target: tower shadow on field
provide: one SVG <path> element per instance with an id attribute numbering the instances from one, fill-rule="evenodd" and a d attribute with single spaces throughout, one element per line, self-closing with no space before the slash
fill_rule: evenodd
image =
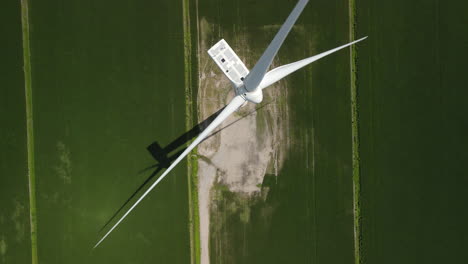
<path id="1" fill-rule="evenodd" d="M 129 197 L 101 228 L 100 231 L 104 230 L 129 203 L 150 181 L 164 169 L 167 169 L 175 159 L 184 152 L 187 147 L 187 143 L 197 136 L 218 116 L 225 107 L 223 107 L 203 121 L 171 142 L 164 148 L 156 141 L 147 146 L 147 150 L 155 160 L 158 163 L 145 168 L 137 173 L 140 174 L 153 169 L 155 170 L 145 180 Z M 223 130 L 233 125 L 243 119 L 249 116 L 273 102 L 270 101 L 258 107 L 252 111 L 239 118 L 227 125 L 215 131 L 203 140 L 202 142 L 214 136 Z"/>

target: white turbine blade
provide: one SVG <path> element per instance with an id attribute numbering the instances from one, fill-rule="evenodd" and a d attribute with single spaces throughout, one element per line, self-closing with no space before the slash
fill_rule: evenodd
<path id="1" fill-rule="evenodd" d="M 272 41 L 262 55 L 254 67 L 244 80 L 245 87 L 247 91 L 251 92 L 255 90 L 262 80 L 264 76 L 272 62 L 273 58 L 274 58 L 285 39 L 308 2 L 308 0 L 300 0 L 295 7 Z"/>
<path id="2" fill-rule="evenodd" d="M 114 230 L 133 209 L 138 205 L 157 184 L 178 164 L 186 155 L 202 141 L 219 125 L 229 116 L 241 106 L 245 101 L 242 97 L 236 95 L 232 100 L 216 118 L 210 124 L 187 148 L 153 184 L 144 193 L 130 208 L 103 237 L 99 241 L 94 247 L 95 248 Z"/>
<path id="3" fill-rule="evenodd" d="M 352 42 L 333 49 L 319 54 L 302 60 L 285 65 L 276 68 L 268 72 L 260 83 L 259 88 L 262 89 L 267 87 L 283 78 L 288 75 L 300 69 L 317 60 L 335 52 L 339 50 L 354 44 L 367 38 L 367 36 Z"/>

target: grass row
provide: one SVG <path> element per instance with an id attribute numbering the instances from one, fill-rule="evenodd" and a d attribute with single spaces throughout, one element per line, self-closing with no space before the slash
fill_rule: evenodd
<path id="1" fill-rule="evenodd" d="M 194 56 L 196 59 L 196 48 L 193 50 L 192 41 L 192 33 L 190 9 L 190 0 L 182 0 L 183 20 L 184 46 L 184 61 L 186 116 L 186 128 L 191 129 L 195 124 L 197 120 L 196 115 L 196 110 L 195 96 L 197 83 L 198 81 L 192 77 L 194 72 L 197 70 L 196 60 L 191 60 Z M 191 154 L 188 159 L 188 185 L 189 213 L 190 246 L 191 254 L 191 264 L 199 264 L 201 259 L 200 232 L 198 197 L 198 159 L 196 154 Z M 196 153 L 198 148 L 195 148 L 191 153 Z"/>
<path id="2" fill-rule="evenodd" d="M 21 0 L 21 14 L 22 26 L 23 48 L 23 54 L 25 89 L 26 111 L 27 146 L 28 166 L 29 195 L 30 203 L 29 207 L 30 215 L 31 248 L 32 258 L 32 264 L 38 264 L 37 247 L 37 223 L 36 200 L 35 168 L 34 155 L 34 141 L 33 118 L 32 82 L 31 74 L 30 55 L 29 32 L 29 5 L 28 0 Z"/>
<path id="3" fill-rule="evenodd" d="M 191 253 L 191 263 L 198 264 L 200 263 L 201 259 L 200 231 L 199 213 L 198 192 L 198 158 L 196 154 L 190 156 L 188 168 L 189 170 L 189 181 L 190 179 L 189 194 L 190 198 L 189 199 L 191 215 L 191 246 L 192 244 Z M 198 151 L 195 148 L 194 152 Z"/>
<path id="4" fill-rule="evenodd" d="M 353 197 L 354 219 L 354 246 L 355 264 L 361 264 L 361 224 L 360 201 L 360 167 L 359 144 L 359 122 L 357 82 L 357 65 L 357 55 L 356 46 L 352 45 L 350 49 L 350 67 L 351 99 L 351 110 L 352 132 L 352 156 L 353 178 Z M 355 40 L 356 20 L 356 13 L 355 0 L 349 0 L 349 35 L 350 41 Z"/>

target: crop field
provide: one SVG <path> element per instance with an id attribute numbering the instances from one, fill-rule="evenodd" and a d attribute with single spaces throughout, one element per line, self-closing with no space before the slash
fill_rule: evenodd
<path id="1" fill-rule="evenodd" d="M 357 1 L 357 34 L 369 34 L 366 46 L 358 49 L 358 81 L 360 110 L 361 198 L 362 226 L 362 263 L 447 263 L 461 262 L 468 257 L 466 252 L 468 231 L 467 225 L 468 213 L 465 209 L 467 198 L 465 189 L 468 183 L 465 163 L 468 158 L 466 150 L 468 126 L 466 115 L 468 108 L 466 103 L 468 82 L 466 71 L 468 67 L 468 30 L 466 17 L 467 3 L 463 1 L 434 1 L 418 2 L 398 1 L 386 2 L 363 0 Z"/>
<path id="2" fill-rule="evenodd" d="M 194 126 L 217 111 L 231 95 L 229 83 L 205 51 L 223 37 L 251 70 L 291 10 L 297 0 L 196 0 L 132 1 L 52 0 L 46 1 L 8 1 L 0 11 L 1 30 L 0 157 L 0 263 L 269 263 L 459 263 L 467 259 L 468 215 L 466 208 L 468 179 L 464 164 L 467 160 L 468 106 L 468 32 L 465 2 L 345 0 L 332 1 L 311 0 L 286 40 L 273 63 L 275 67 L 308 57 L 364 36 L 370 37 L 353 48 L 340 51 L 316 62 L 266 89 L 264 102 L 259 105 L 242 107 L 211 139 L 206 141 L 173 171 L 119 226 L 99 247 L 93 250 L 94 245 L 116 220 L 158 176 L 203 126 Z M 261 176 L 250 174 L 257 182 L 233 175 L 232 153 L 247 146 L 249 155 L 258 150 L 258 166 L 263 168 Z"/>

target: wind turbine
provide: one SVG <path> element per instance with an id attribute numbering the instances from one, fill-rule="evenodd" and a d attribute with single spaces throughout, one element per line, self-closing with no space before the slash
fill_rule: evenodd
<path id="1" fill-rule="evenodd" d="M 263 101 L 263 95 L 262 90 L 292 73 L 319 59 L 356 43 L 365 39 L 366 37 L 360 39 L 319 54 L 302 60 L 278 67 L 272 70 L 267 72 L 274 58 L 285 39 L 308 2 L 308 0 L 299 0 L 295 7 L 277 33 L 274 38 L 250 72 L 224 39 L 221 40 L 208 50 L 209 54 L 216 63 L 231 82 L 236 95 L 224 109 L 219 114 L 200 134 L 167 169 L 143 194 L 108 231 L 97 243 L 94 247 L 95 248 L 124 220 L 127 216 L 148 194 L 159 182 L 167 176 L 178 163 L 182 160 L 217 127 L 227 118 L 238 109 L 247 102 L 258 104 Z"/>

